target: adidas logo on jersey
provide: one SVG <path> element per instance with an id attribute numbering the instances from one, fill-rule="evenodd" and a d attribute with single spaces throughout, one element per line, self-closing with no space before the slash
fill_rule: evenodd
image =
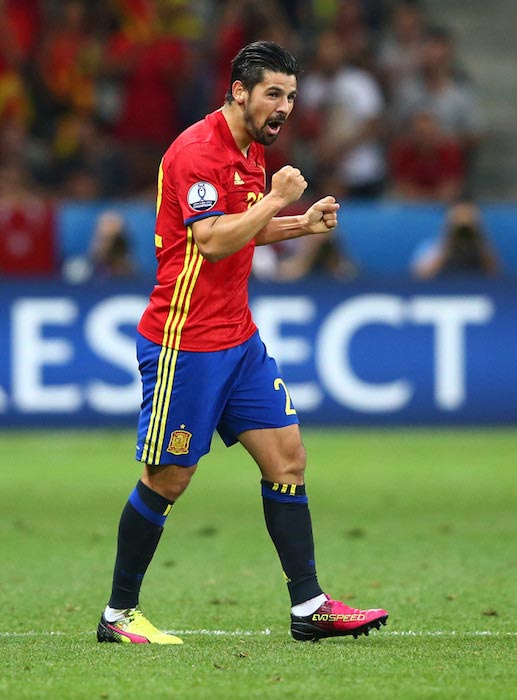
<path id="1" fill-rule="evenodd" d="M 237 171 L 235 171 L 234 176 L 234 185 L 243 185 L 245 184 L 240 175 Z"/>

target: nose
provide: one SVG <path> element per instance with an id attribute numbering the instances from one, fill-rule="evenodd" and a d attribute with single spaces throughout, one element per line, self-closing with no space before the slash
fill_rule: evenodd
<path id="1" fill-rule="evenodd" d="M 279 112 L 283 114 L 289 114 L 291 108 L 291 104 L 289 101 L 287 96 L 283 96 L 283 98 L 282 98 L 277 106 L 277 112 Z"/>

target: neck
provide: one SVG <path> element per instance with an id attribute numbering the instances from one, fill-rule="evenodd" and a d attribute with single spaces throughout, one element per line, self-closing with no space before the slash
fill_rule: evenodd
<path id="1" fill-rule="evenodd" d="M 242 113 L 243 111 L 243 107 L 235 102 L 230 103 L 225 102 L 221 111 L 226 120 L 233 137 L 240 151 L 246 156 L 252 140 L 246 128 Z"/>

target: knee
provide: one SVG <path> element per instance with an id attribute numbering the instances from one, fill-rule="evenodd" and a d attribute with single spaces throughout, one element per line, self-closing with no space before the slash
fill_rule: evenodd
<path id="1" fill-rule="evenodd" d="M 146 464 L 142 477 L 142 481 L 151 489 L 170 501 L 176 501 L 184 492 L 187 488 L 197 467 L 180 467 L 172 465 L 165 467 L 153 467 Z"/>
<path id="2" fill-rule="evenodd" d="M 289 462 L 291 475 L 296 478 L 296 483 L 303 483 L 306 465 L 306 450 L 301 442 L 292 450 L 291 458 Z"/>
<path id="3" fill-rule="evenodd" d="M 264 478 L 274 482 L 293 484 L 303 484 L 306 464 L 306 451 L 301 441 L 289 445 L 285 445 L 283 453 L 273 467 L 269 479 L 263 470 Z"/>

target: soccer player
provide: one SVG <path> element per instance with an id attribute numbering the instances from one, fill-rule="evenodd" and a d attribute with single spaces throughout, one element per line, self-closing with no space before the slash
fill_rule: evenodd
<path id="1" fill-rule="evenodd" d="M 138 328 L 137 350 L 143 387 L 143 399 L 138 428 L 137 459 L 144 463 L 142 474 L 121 515 L 111 597 L 98 625 L 97 638 L 102 642 L 180 644 L 182 639 L 160 631 L 145 618 L 138 605 L 141 583 L 154 554 L 171 508 L 188 486 L 201 457 L 209 452 L 212 435 L 216 429 L 228 447 L 239 441 L 260 467 L 265 522 L 283 567 L 291 601 L 291 633 L 296 640 L 313 640 L 332 636 L 359 635 L 386 622 L 387 612 L 381 609 L 358 610 L 331 599 L 320 587 L 316 573 L 312 527 L 304 481 L 305 457 L 295 408 L 286 386 L 260 338 L 248 307 L 247 284 L 255 245 L 262 245 L 305 235 L 319 235 L 336 227 L 338 204 L 332 196 L 323 197 L 299 216 L 276 216 L 283 208 L 299 199 L 308 185 L 299 170 L 287 165 L 273 175 L 269 193 L 265 194 L 264 146 L 274 143 L 295 104 L 299 66 L 289 52 L 272 42 L 255 42 L 243 48 L 232 61 L 231 83 L 223 107 L 184 131 L 167 150 L 159 167 L 155 242 L 158 261 L 157 282 Z"/>

